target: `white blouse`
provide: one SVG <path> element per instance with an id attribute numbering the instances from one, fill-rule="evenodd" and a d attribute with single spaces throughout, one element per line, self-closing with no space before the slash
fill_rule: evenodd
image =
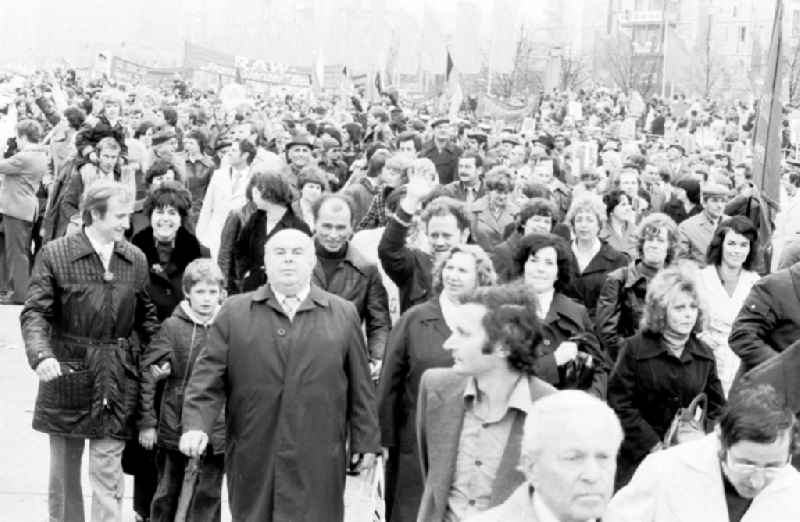
<path id="1" fill-rule="evenodd" d="M 714 351 L 717 363 L 719 376 L 726 396 L 739 368 L 740 360 L 732 351 L 728 345 L 728 337 L 731 331 L 733 323 L 752 287 L 760 276 L 754 272 L 746 270 L 742 271 L 732 296 L 725 290 L 715 266 L 711 265 L 704 268 L 700 272 L 700 288 L 702 298 L 706 301 L 709 318 L 706 333 L 713 341 L 711 347 Z"/>

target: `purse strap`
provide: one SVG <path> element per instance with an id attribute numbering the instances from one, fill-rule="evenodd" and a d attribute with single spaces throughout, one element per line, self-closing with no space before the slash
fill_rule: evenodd
<path id="1" fill-rule="evenodd" d="M 702 415 L 699 421 L 701 425 L 705 425 L 707 414 L 707 409 L 708 399 L 706 393 L 701 392 L 692 400 L 688 407 L 683 410 L 682 420 L 687 421 L 694 420 L 698 406 L 702 408 Z"/>

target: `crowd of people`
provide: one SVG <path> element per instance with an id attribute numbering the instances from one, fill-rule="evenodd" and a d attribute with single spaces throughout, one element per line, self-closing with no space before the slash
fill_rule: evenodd
<path id="1" fill-rule="evenodd" d="M 0 289 L 3 303 L 23 305 L 20 318 L 28 361 L 40 379 L 32 427 L 50 436 L 49 520 L 82 522 L 81 457 L 88 439 L 93 521 L 121 521 L 123 473 L 134 474 L 134 508 L 138 521 L 220 521 L 225 476 L 233 521 L 343 521 L 346 478 L 385 465 L 382 517 L 391 522 L 522 521 L 800 520 L 800 473 L 792 466 L 800 398 L 800 218 L 800 162 L 782 161 L 780 206 L 773 228 L 759 220 L 762 202 L 750 169 L 756 108 L 684 97 L 643 101 L 608 88 L 543 94 L 535 111 L 516 122 L 477 117 L 472 103 L 446 118 L 429 101 L 406 99 L 392 88 L 370 103 L 357 95 L 304 96 L 194 88 L 183 80 L 148 89 L 111 81 L 86 81 L 71 72 L 0 81 L 0 134 L 5 159 L 0 162 Z"/>

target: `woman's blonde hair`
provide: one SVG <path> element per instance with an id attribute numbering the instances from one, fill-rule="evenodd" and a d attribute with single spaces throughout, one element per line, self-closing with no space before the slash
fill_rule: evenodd
<path id="1" fill-rule="evenodd" d="M 697 265 L 690 261 L 684 261 L 660 271 L 656 274 L 648 285 L 643 315 L 641 321 L 641 330 L 652 333 L 661 333 L 667 328 L 667 312 L 670 305 L 679 293 L 687 293 L 693 298 L 698 307 L 698 315 L 693 331 L 698 333 L 704 328 L 706 317 L 706 304 L 700 293 L 698 280 L 699 272 Z"/>
<path id="2" fill-rule="evenodd" d="M 598 221 L 598 224 L 601 230 L 606 223 L 607 217 L 606 207 L 600 196 L 592 193 L 583 193 L 574 198 L 565 216 L 565 222 L 570 225 L 574 225 L 573 221 L 576 215 L 582 211 L 588 211 L 594 213 Z"/>
<path id="3" fill-rule="evenodd" d="M 464 244 L 452 247 L 442 259 L 435 266 L 432 277 L 433 295 L 438 296 L 443 291 L 443 279 L 442 274 L 444 267 L 451 258 L 457 253 L 466 253 L 474 258 L 476 266 L 476 287 L 497 285 L 497 275 L 493 264 L 489 256 L 480 246 Z"/>

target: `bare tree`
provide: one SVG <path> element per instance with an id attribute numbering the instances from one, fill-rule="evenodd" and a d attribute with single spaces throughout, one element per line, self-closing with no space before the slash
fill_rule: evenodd
<path id="1" fill-rule="evenodd" d="M 563 90 L 569 89 L 573 90 L 578 88 L 586 81 L 588 74 L 588 67 L 586 62 L 582 56 L 574 56 L 571 52 L 562 58 L 561 67 L 560 88 Z"/>
<path id="2" fill-rule="evenodd" d="M 790 103 L 794 103 L 800 95 L 800 41 L 796 41 L 788 50 L 788 54 L 784 57 L 785 76 L 787 80 L 788 99 Z"/>
<path id="3" fill-rule="evenodd" d="M 492 93 L 504 98 L 508 98 L 524 94 L 530 94 L 531 90 L 539 91 L 541 87 L 541 72 L 537 70 L 535 66 L 536 52 L 533 44 L 526 36 L 524 27 L 522 27 L 515 48 L 513 66 L 511 73 L 496 74 L 492 78 Z"/>
<path id="4" fill-rule="evenodd" d="M 655 90 L 659 67 L 661 62 L 658 55 L 646 53 L 635 53 L 631 39 L 622 34 L 618 34 L 606 40 L 602 46 L 600 59 L 602 65 L 612 82 L 626 94 L 636 89 L 644 97 L 648 96 Z"/>

